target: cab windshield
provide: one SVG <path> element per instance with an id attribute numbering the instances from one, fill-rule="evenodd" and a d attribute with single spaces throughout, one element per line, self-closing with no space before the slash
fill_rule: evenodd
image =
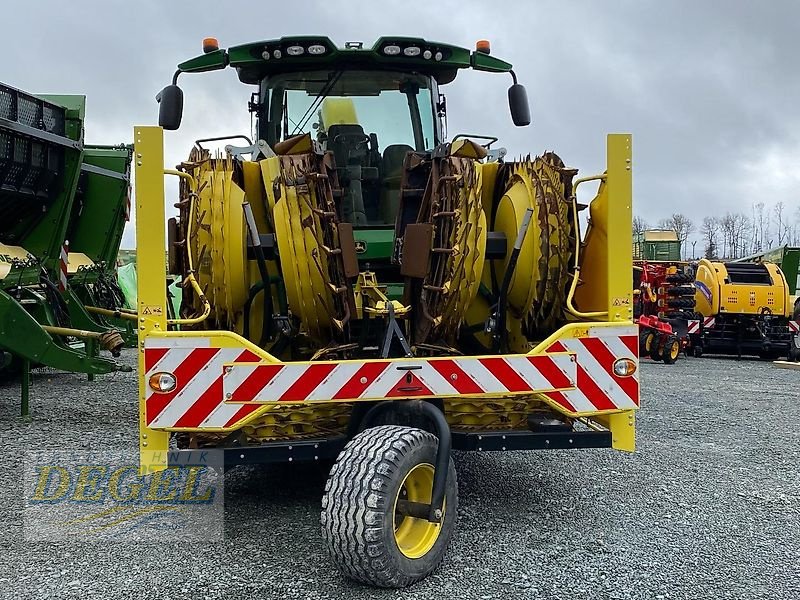
<path id="1" fill-rule="evenodd" d="M 302 72 L 272 76 L 262 83 L 261 96 L 265 101 L 261 109 L 259 129 L 260 137 L 271 145 L 300 134 L 310 134 L 324 150 L 333 155 L 342 196 L 340 203 L 340 219 L 357 227 L 393 226 L 398 209 L 404 160 L 409 152 L 431 150 L 439 143 L 432 99 L 435 93 L 435 85 L 430 78 L 418 74 L 388 71 L 362 71 L 341 70 Z"/>
<path id="2" fill-rule="evenodd" d="M 404 145 L 418 151 L 430 150 L 435 146 L 434 119 L 429 78 L 418 74 L 384 71 L 314 71 L 288 74 L 271 77 L 264 83 L 270 98 L 270 121 L 274 142 L 303 133 L 309 133 L 324 146 L 328 144 L 330 127 L 340 125 L 360 127 L 365 135 L 376 138 L 380 148 L 396 145 Z"/>

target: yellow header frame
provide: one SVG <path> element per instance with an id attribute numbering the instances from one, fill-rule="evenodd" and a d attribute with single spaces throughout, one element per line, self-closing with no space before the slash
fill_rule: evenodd
<path id="1" fill-rule="evenodd" d="M 147 427 L 145 408 L 145 366 L 144 361 L 145 339 L 151 336 L 159 337 L 174 336 L 190 337 L 200 333 L 188 331 L 168 332 L 166 278 L 166 228 L 164 175 L 171 172 L 164 168 L 163 130 L 156 126 L 138 126 L 134 128 L 137 271 L 138 288 L 137 323 L 138 327 L 139 429 L 140 460 L 142 472 L 161 470 L 166 466 L 170 432 L 163 430 L 154 430 Z M 633 322 L 631 278 L 633 265 L 630 249 L 632 245 L 632 148 L 630 134 L 609 134 L 607 141 L 607 172 L 591 179 L 602 179 L 598 210 L 593 219 L 601 222 L 604 238 L 596 247 L 599 257 L 596 276 L 601 278 L 599 288 L 605 288 L 593 310 L 598 311 L 591 322 L 573 323 L 555 333 L 530 353 L 535 354 L 544 350 L 547 344 L 561 337 L 580 337 L 586 328 Z M 632 451 L 634 446 L 634 410 L 626 410 L 613 413 L 594 415 L 590 418 L 612 430 L 614 448 Z M 247 341 L 228 332 L 208 332 L 202 334 L 237 339 L 230 342 L 249 347 Z"/>

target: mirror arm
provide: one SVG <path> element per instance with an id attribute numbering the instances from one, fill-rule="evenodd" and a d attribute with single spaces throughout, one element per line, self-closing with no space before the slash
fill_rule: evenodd
<path id="1" fill-rule="evenodd" d="M 182 72 L 179 68 L 174 74 L 172 80 L 172 85 L 177 85 L 177 81 L 179 76 Z"/>
<path id="2" fill-rule="evenodd" d="M 513 83 L 514 84 L 516 85 L 518 82 L 517 77 L 514 71 L 512 70 L 507 71 L 509 72 L 512 77 Z"/>

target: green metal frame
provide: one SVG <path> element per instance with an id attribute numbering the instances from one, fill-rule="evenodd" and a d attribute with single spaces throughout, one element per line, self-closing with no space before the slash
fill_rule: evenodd
<path id="1" fill-rule="evenodd" d="M 93 374 L 105 374 L 119 369 L 115 361 L 95 356 L 64 344 L 41 328 L 40 322 L 18 302 L 4 291 L 0 290 L 0 348 L 34 365 L 43 365 L 60 370 Z"/>

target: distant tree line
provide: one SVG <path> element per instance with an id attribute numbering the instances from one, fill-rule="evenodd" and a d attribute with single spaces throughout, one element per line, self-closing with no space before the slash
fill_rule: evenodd
<path id="1" fill-rule="evenodd" d="M 789 245 L 800 246 L 800 206 L 788 207 L 782 200 L 769 205 L 761 201 L 752 205 L 750 214 L 743 212 L 728 212 L 723 215 L 705 216 L 697 223 L 683 213 L 673 213 L 670 217 L 658 220 L 654 228 L 640 216 L 635 216 L 633 222 L 633 232 L 635 236 L 651 229 L 671 230 L 675 232 L 681 244 L 683 258 L 734 259 L 756 254 L 778 246 Z"/>

